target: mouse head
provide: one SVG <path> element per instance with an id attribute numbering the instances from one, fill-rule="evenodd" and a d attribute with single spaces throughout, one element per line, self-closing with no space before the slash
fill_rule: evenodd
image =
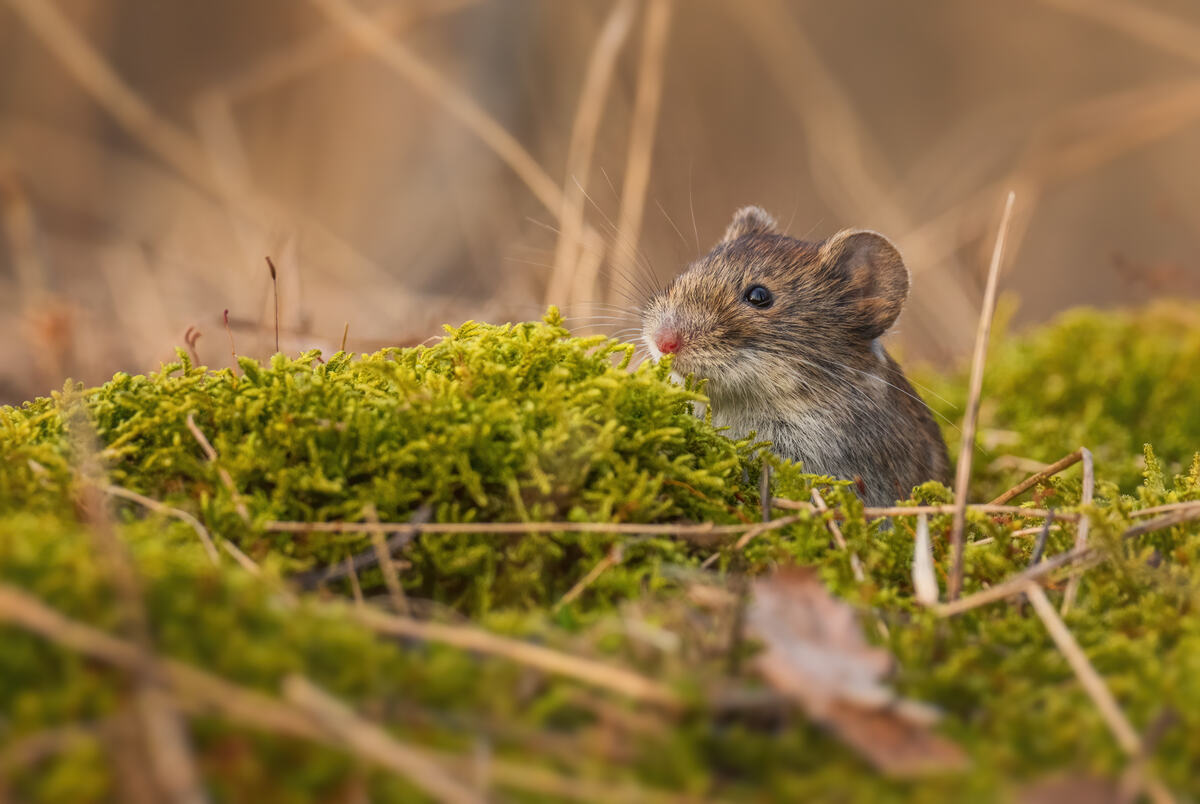
<path id="1" fill-rule="evenodd" d="M 756 206 L 738 210 L 720 243 L 709 254 L 693 263 L 647 306 L 642 335 L 654 358 L 673 353 L 676 372 L 708 378 L 711 397 L 758 395 L 771 386 L 814 389 L 829 384 L 825 366 L 853 362 L 870 353 L 876 339 L 890 328 L 900 312 L 909 289 L 909 274 L 897 250 L 884 236 L 869 231 L 845 230 L 820 243 L 803 242 L 780 234 L 773 218 Z"/>

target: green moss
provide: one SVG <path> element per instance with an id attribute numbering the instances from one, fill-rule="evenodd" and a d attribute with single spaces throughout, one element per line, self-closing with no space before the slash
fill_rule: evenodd
<path id="1" fill-rule="evenodd" d="M 0 414 L 0 581 L 26 589 L 69 616 L 112 632 L 119 620 L 112 588 L 72 505 L 78 439 L 68 424 L 81 411 L 93 422 L 109 481 L 194 513 L 217 537 L 234 541 L 262 563 L 259 579 L 226 560 L 213 567 L 188 526 L 121 501 L 114 511 L 143 583 L 158 651 L 273 695 L 286 675 L 299 671 L 411 742 L 471 754 L 483 740 L 498 757 L 542 765 L 612 787 L 626 783 L 734 800 L 992 801 L 1045 771 L 1084 770 L 1116 778 L 1127 762 L 1043 626 L 1020 602 L 994 604 L 953 619 L 938 619 L 911 600 L 912 520 L 899 519 L 891 529 L 866 522 L 847 484 L 806 475 L 747 442 L 731 442 L 691 412 L 702 393 L 670 383 L 664 366 L 627 371 L 625 346 L 570 338 L 553 313 L 545 322 L 496 327 L 467 323 L 432 346 L 363 356 L 276 358 L 266 367 L 244 359 L 238 376 L 177 363 L 149 377 L 118 376 L 98 389 L 75 388 Z M 870 634 L 896 655 L 896 688 L 947 712 L 941 729 L 971 753 L 971 772 L 915 783 L 885 780 L 820 729 L 795 716 L 770 725 L 709 712 L 706 691 L 753 679 L 728 677 L 728 624 L 681 593 L 711 550 L 668 536 L 425 534 L 404 551 L 406 591 L 494 630 L 624 664 L 672 684 L 692 705 L 680 721 L 618 729 L 613 722 L 643 723 L 647 712 L 519 666 L 441 646 L 383 639 L 352 623 L 330 600 L 337 588 L 283 606 L 279 586 L 296 570 L 333 563 L 370 545 L 362 535 L 271 533 L 267 520 L 362 520 L 370 504 L 384 521 L 404 520 L 426 506 L 436 521 L 756 522 L 757 482 L 764 460 L 773 464 L 776 495 L 806 500 L 814 485 L 848 516 L 841 529 L 869 579 L 855 582 L 847 552 L 833 549 L 823 521 L 807 516 L 788 528 L 761 534 L 736 558 L 728 548 L 708 581 L 719 583 L 728 567 L 758 574 L 791 562 L 816 565 L 834 592 L 861 608 Z M 1091 536 L 1107 559 L 1087 572 L 1067 624 L 1137 729 L 1145 729 L 1170 708 L 1177 719 L 1164 733 L 1152 767 L 1174 791 L 1197 798 L 1200 755 L 1200 526 L 1180 525 L 1125 544 L 1116 539 L 1137 507 L 1200 499 L 1200 426 L 1192 404 L 1200 371 L 1200 324 L 1184 309 L 1135 314 L 1074 314 L 1054 328 L 997 346 L 990 366 L 984 427 L 1018 432 L 1013 454 L 1049 460 L 1084 442 L 1097 453 L 1100 477 Z M 8 774 L 17 799 L 107 801 L 117 790 L 103 724 L 130 706 L 125 675 L 8 626 L 0 629 L 0 753 L 47 729 L 83 724 L 95 732 Z M 340 752 L 246 730 L 210 716 L 192 720 L 191 732 L 204 778 L 219 800 L 414 799 L 411 787 Z M 993 541 L 967 548 L 968 592 L 1002 580 L 1026 566 L 1034 543 L 1005 518 L 971 515 L 970 533 Z M 568 607 L 551 607 L 620 540 L 624 556 Z M 1071 510 L 1080 500 L 1077 468 L 1037 492 L 1044 503 Z M 946 578 L 948 516 L 931 519 L 936 569 Z M 979 488 L 1000 490 L 1013 477 L 978 458 Z M 220 455 L 211 465 L 186 425 L 189 413 Z M 1121 376 L 1143 389 L 1142 410 L 1124 389 L 1093 399 Z M 919 502 L 946 501 L 949 491 L 934 482 L 916 490 Z M 1050 534 L 1048 553 L 1069 548 L 1075 536 L 1070 528 Z M 1114 346 L 1081 360 L 1078 342 Z M 361 576 L 368 595 L 381 592 L 377 571 Z M 218 471 L 227 470 L 240 497 L 236 502 Z M 1079 366 L 1101 362 L 1102 383 Z M 652 640 L 648 626 L 674 637 Z"/>
<path id="2" fill-rule="evenodd" d="M 982 448 L 976 451 L 977 480 L 998 491 L 1020 471 L 988 469 L 1006 454 L 1049 463 L 1083 445 L 1094 451 L 1099 475 L 1130 491 L 1138 485 L 1142 468 L 1138 459 L 1145 443 L 1153 443 L 1160 458 L 1174 471 L 1185 472 L 1200 445 L 1200 307 L 1164 302 L 1142 311 L 1109 311 L 1075 310 L 1025 337 L 995 337 L 986 366 L 980 422 Z M 927 379 L 939 396 L 927 395 L 930 406 L 953 422 L 961 421 L 966 384 L 963 376 Z M 946 433 L 956 456 L 960 435 L 951 427 Z"/>

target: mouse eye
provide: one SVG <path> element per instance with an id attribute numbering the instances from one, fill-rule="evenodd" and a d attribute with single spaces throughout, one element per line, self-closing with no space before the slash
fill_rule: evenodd
<path id="1" fill-rule="evenodd" d="M 761 285 L 753 285 L 746 289 L 743 296 L 744 301 L 753 306 L 762 309 L 770 308 L 774 300 L 773 294 L 765 287 Z"/>

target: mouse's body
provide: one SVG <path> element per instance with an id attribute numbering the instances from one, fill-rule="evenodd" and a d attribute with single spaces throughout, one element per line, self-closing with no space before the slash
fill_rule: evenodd
<path id="1" fill-rule="evenodd" d="M 693 263 L 647 306 L 642 334 L 655 359 L 670 352 L 676 372 L 706 378 L 714 422 L 738 438 L 753 431 L 781 456 L 801 462 L 806 471 L 861 481 L 860 492 L 868 505 L 883 506 L 908 497 L 913 487 L 931 479 L 945 480 L 949 466 L 944 441 L 931 413 L 878 340 L 897 318 L 908 293 L 909 274 L 894 246 L 878 233 L 847 230 L 816 244 L 778 234 L 773 218 L 754 206 L 739 210 L 723 239 L 709 254 Z"/>

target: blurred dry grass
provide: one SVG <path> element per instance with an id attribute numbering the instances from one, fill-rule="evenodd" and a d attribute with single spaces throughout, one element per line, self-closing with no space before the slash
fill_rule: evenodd
<path id="1" fill-rule="evenodd" d="M 196 349 L 211 366 L 230 359 L 220 315 L 229 308 L 239 353 L 265 356 L 273 346 L 271 290 L 264 255 L 279 265 L 284 350 L 338 347 L 347 321 L 351 349 L 423 341 L 443 322 L 536 317 L 546 301 L 561 304 L 579 325 L 617 333 L 634 324 L 629 304 L 708 247 L 738 205 L 756 202 L 774 211 L 796 236 L 819 238 L 847 225 L 879 229 L 900 243 L 915 276 L 913 299 L 893 339 L 905 354 L 944 363 L 969 349 L 989 241 L 1007 187 L 1020 199 L 1002 288 L 1022 299 L 1018 322 L 1036 321 L 1074 303 L 1125 304 L 1156 295 L 1200 293 L 1200 8 L 1185 0 L 1024 0 L 1014 3 L 751 0 L 336 0 L 176 3 L 129 0 L 2 0 L 0 9 L 0 311 L 0 401 L 18 401 L 59 386 L 66 375 L 96 383 L 116 370 L 144 371 L 171 357 L 190 325 L 203 332 Z"/>

